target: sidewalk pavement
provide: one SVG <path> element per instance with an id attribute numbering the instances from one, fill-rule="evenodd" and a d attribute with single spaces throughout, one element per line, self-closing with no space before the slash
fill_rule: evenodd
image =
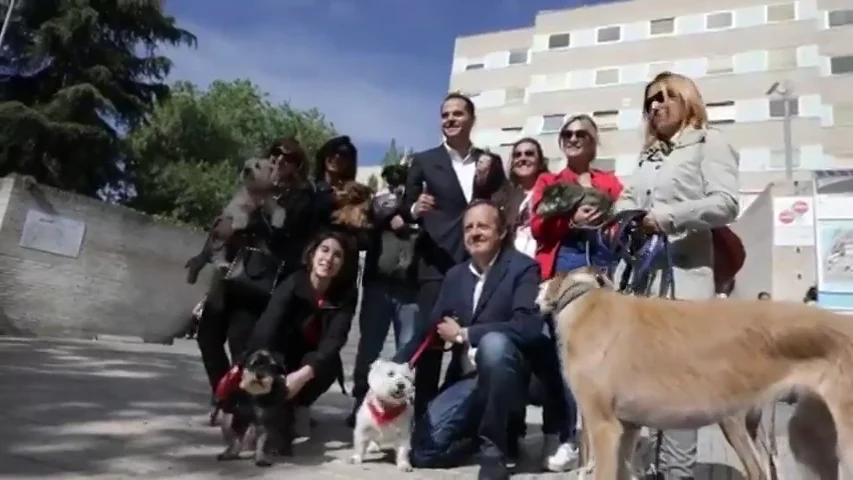
<path id="1" fill-rule="evenodd" d="M 420 470 L 404 475 L 396 471 L 390 459 L 376 459 L 361 466 L 348 465 L 350 432 L 342 423 L 351 403 L 334 387 L 312 411 L 319 423 L 312 438 L 297 445 L 292 460 L 266 469 L 257 468 L 250 460 L 218 464 L 214 457 L 223 448 L 218 429 L 206 425 L 208 396 L 199 357 L 194 342 L 179 341 L 173 346 L 97 341 L 81 341 L 0 337 L 0 479 L 105 479 L 114 480 L 139 478 L 188 480 L 219 478 L 288 479 L 328 478 L 333 479 L 366 479 L 385 474 L 402 475 L 409 479 L 456 478 L 475 478 L 476 467 L 468 466 L 450 470 Z M 715 426 L 701 430 L 700 459 L 704 466 L 700 479 L 741 479 L 740 473 L 729 465 L 739 464 Z M 538 434 L 541 416 L 537 408 L 528 409 L 529 434 L 524 446 L 531 457 L 537 455 L 541 438 Z M 791 471 L 786 438 L 779 437 L 785 470 Z M 780 407 L 777 433 L 784 433 L 789 408 Z M 559 478 L 559 474 L 526 473 L 513 478 Z M 522 470 L 530 470 L 530 461 L 522 463 Z"/>

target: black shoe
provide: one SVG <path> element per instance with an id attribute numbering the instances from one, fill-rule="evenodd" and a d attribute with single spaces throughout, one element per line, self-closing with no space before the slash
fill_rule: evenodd
<path id="1" fill-rule="evenodd" d="M 510 480 L 510 473 L 508 468 L 504 462 L 501 459 L 493 457 L 487 457 L 480 460 L 480 467 L 478 475 L 478 480 Z"/>

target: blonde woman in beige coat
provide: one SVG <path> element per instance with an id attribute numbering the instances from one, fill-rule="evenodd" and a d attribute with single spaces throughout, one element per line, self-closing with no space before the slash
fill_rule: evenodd
<path id="1" fill-rule="evenodd" d="M 728 225 L 736 219 L 739 211 L 739 157 L 719 131 L 709 127 L 705 104 L 694 82 L 685 76 L 664 72 L 655 77 L 645 88 L 644 111 L 646 126 L 646 141 L 637 167 L 616 204 L 616 210 L 640 209 L 649 212 L 643 223 L 647 230 L 664 232 L 668 235 L 674 268 L 675 297 L 681 299 L 709 299 L 715 296 L 713 264 L 712 228 Z M 667 480 L 694 478 L 697 453 L 697 431 L 663 431 L 659 467 Z M 650 294 L 659 294 L 660 269 L 648 287 Z M 666 375 L 666 366 L 662 364 L 660 375 Z"/>

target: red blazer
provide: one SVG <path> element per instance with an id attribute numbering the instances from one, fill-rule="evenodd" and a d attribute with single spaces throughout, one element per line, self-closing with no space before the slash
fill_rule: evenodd
<path id="1" fill-rule="evenodd" d="M 570 231 L 570 219 L 566 217 L 555 217 L 543 218 L 535 214 L 536 209 L 542 198 L 545 188 L 553 184 L 563 182 L 576 182 L 577 174 L 568 167 L 556 174 L 546 173 L 539 176 L 533 190 L 531 201 L 533 213 L 531 219 L 531 233 L 537 243 L 536 260 L 540 265 L 542 280 L 548 280 L 553 275 L 557 252 L 563 239 Z M 614 173 L 592 169 L 591 174 L 592 186 L 598 190 L 606 193 L 616 201 L 623 190 L 623 185 Z"/>

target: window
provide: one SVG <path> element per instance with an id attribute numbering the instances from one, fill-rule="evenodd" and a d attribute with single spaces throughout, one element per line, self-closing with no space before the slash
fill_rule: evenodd
<path id="1" fill-rule="evenodd" d="M 513 65 L 526 64 L 528 61 L 528 50 L 521 50 L 519 51 L 510 51 L 508 61 L 509 65 Z"/>
<path id="2" fill-rule="evenodd" d="M 648 65 L 648 75 L 649 79 L 653 78 L 660 73 L 673 70 L 673 62 L 656 62 Z"/>
<path id="3" fill-rule="evenodd" d="M 615 171 L 616 167 L 616 158 L 610 157 L 606 157 L 604 158 L 597 158 L 594 162 L 594 168 L 605 171 Z"/>
<path id="4" fill-rule="evenodd" d="M 830 70 L 831 74 L 842 74 L 853 73 L 853 55 L 847 56 L 830 57 Z"/>
<path id="5" fill-rule="evenodd" d="M 836 10 L 828 12 L 828 24 L 829 28 L 842 26 L 847 25 L 853 25 L 853 10 Z"/>
<path id="6" fill-rule="evenodd" d="M 465 69 L 466 71 L 475 70 L 479 70 L 484 69 L 484 63 L 471 63 L 467 65 L 466 65 Z"/>
<path id="7" fill-rule="evenodd" d="M 618 120 L 619 110 L 608 110 L 604 111 L 596 111 L 591 114 L 598 127 L 599 131 L 603 132 L 608 131 L 618 130 Z"/>
<path id="8" fill-rule="evenodd" d="M 835 125 L 853 125 L 853 103 L 849 103 L 847 104 L 839 104 L 833 105 L 833 119 Z"/>
<path id="9" fill-rule="evenodd" d="M 784 118 L 785 114 L 785 99 L 774 99 L 769 101 L 769 114 L 771 118 Z M 799 116 L 798 105 L 798 99 L 793 98 L 787 100 L 788 104 L 788 110 L 791 116 Z"/>
<path id="10" fill-rule="evenodd" d="M 618 42 L 621 38 L 621 27 L 617 25 L 617 26 L 602 27 L 597 30 L 597 43 L 605 43 Z"/>
<path id="11" fill-rule="evenodd" d="M 710 125 L 722 125 L 735 123 L 735 101 L 720 101 L 718 102 L 711 102 L 706 104 Z"/>
<path id="12" fill-rule="evenodd" d="M 542 132 L 545 133 L 554 132 L 558 132 L 562 126 L 566 114 L 553 114 L 543 116 L 543 123 Z"/>
<path id="13" fill-rule="evenodd" d="M 603 85 L 608 85 L 617 84 L 619 81 L 619 68 L 608 68 L 596 70 L 595 77 L 595 84 L 600 86 Z"/>
<path id="14" fill-rule="evenodd" d="M 670 18 L 665 18 L 653 20 L 650 21 L 650 27 L 649 32 L 651 36 L 659 35 L 663 35 L 670 34 L 674 33 L 675 28 L 675 21 L 674 17 L 668 17 Z"/>
<path id="15" fill-rule="evenodd" d="M 795 49 L 782 49 L 780 50 L 770 50 L 768 53 L 768 70 L 780 70 L 793 69 L 797 68 L 797 58 Z"/>
<path id="16" fill-rule="evenodd" d="M 720 56 L 718 57 L 712 57 L 708 59 L 707 70 L 707 75 L 716 75 L 733 73 L 733 57 L 729 56 Z"/>
<path id="17" fill-rule="evenodd" d="M 781 22 L 794 20 L 796 17 L 795 3 L 788 3 L 784 4 L 767 5 L 767 22 Z"/>
<path id="18" fill-rule="evenodd" d="M 772 169 L 777 169 L 781 170 L 786 168 L 785 151 L 784 149 L 778 149 L 776 150 L 771 150 L 770 155 L 770 162 L 769 167 Z M 792 154 L 792 168 L 796 169 L 800 167 L 801 160 L 800 157 L 800 153 L 798 149 L 793 149 Z"/>
<path id="19" fill-rule="evenodd" d="M 548 48 L 551 49 L 556 49 L 565 48 L 570 46 L 570 33 L 561 33 L 559 34 L 554 34 L 549 37 Z"/>
<path id="20" fill-rule="evenodd" d="M 525 89 L 513 87 L 506 89 L 506 105 L 513 105 L 525 102 Z"/>
<path id="21" fill-rule="evenodd" d="M 718 12 L 716 13 L 706 15 L 705 22 L 706 30 L 716 30 L 729 28 L 733 26 L 733 16 L 732 12 Z"/>

